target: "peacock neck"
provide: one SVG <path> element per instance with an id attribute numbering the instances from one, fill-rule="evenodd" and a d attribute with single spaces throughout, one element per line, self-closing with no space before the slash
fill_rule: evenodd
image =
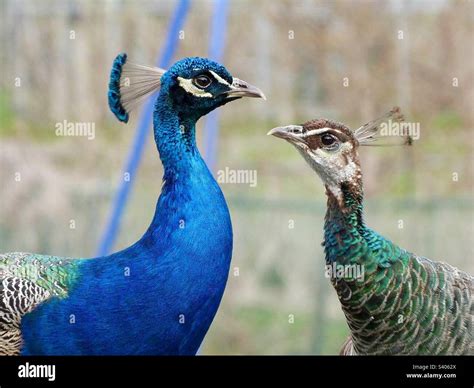
<path id="1" fill-rule="evenodd" d="M 186 218 L 196 217 L 204 211 L 215 212 L 216 217 L 222 215 L 227 216 L 228 212 L 221 190 L 204 162 L 196 145 L 195 132 L 195 125 L 199 117 L 184 114 L 175 109 L 166 93 L 161 93 L 158 98 L 155 107 L 153 124 L 155 140 L 163 166 L 164 170 L 162 191 L 158 200 L 154 216 L 151 224 L 142 240 L 152 245 L 156 242 L 160 242 L 167 236 L 172 234 L 176 228 L 182 226 Z M 207 203 L 207 209 L 202 208 L 203 203 Z"/>
<path id="2" fill-rule="evenodd" d="M 155 140 L 164 169 L 164 181 L 173 180 L 191 173 L 194 165 L 201 165 L 202 159 L 196 145 L 195 132 L 196 123 L 199 117 L 196 117 L 179 112 L 173 105 L 167 93 L 160 93 L 157 99 L 155 106 L 153 123 Z"/>
<path id="3" fill-rule="evenodd" d="M 327 204 L 327 210 L 325 219 L 324 234 L 325 239 L 324 243 L 327 263 L 350 264 L 358 261 L 361 250 L 354 249 L 355 245 L 359 245 L 364 243 L 364 237 L 368 230 L 365 225 L 363 219 L 363 192 L 361 180 L 350 182 L 342 182 L 336 193 L 327 187 L 326 193 L 328 197 Z"/>

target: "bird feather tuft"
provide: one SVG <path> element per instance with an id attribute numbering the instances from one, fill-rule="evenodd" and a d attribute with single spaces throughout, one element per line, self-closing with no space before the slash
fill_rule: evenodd
<path id="1" fill-rule="evenodd" d="M 136 108 L 139 103 L 149 95 L 159 89 L 161 84 L 161 78 L 165 71 L 159 68 L 140 65 L 127 61 L 127 54 L 121 53 L 115 59 L 113 63 L 109 83 L 108 102 L 111 110 L 119 121 L 127 123 L 129 119 L 129 113 Z"/>
<path id="2" fill-rule="evenodd" d="M 402 123 L 404 119 L 399 107 L 394 107 L 389 112 L 378 118 L 367 123 L 354 131 L 354 135 L 361 146 L 382 146 L 405 145 L 412 145 L 413 139 L 408 133 L 408 131 L 400 131 L 405 135 L 401 136 L 390 136 L 382 134 L 380 130 L 383 123 L 385 123 L 389 120 L 393 122 Z"/>

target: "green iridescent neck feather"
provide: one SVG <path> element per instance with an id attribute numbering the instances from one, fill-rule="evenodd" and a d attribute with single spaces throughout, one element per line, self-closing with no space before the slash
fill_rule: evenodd
<path id="1" fill-rule="evenodd" d="M 401 120 L 400 110 L 396 108 L 387 114 L 353 131 L 343 124 L 324 119 L 315 119 L 302 124 L 274 128 L 268 133 L 292 143 L 325 185 L 328 198 L 324 230 L 324 245 L 326 257 L 326 274 L 335 288 L 351 333 L 340 354 L 401 354 L 474 354 L 474 278 L 452 266 L 417 256 L 401 248 L 366 226 L 363 219 L 363 200 L 362 177 L 358 154 L 360 145 L 372 145 L 386 140 L 384 136 L 378 136 L 381 123 L 388 119 Z M 411 144 L 410 139 L 398 138 L 393 145 Z"/>
<path id="2" fill-rule="evenodd" d="M 328 202 L 324 231 L 327 269 L 339 299 L 352 335 L 343 348 L 342 354 L 472 354 L 474 350 L 472 309 L 473 303 L 473 278 L 444 263 L 437 263 L 404 250 L 366 226 L 363 219 L 363 197 L 361 179 L 355 182 L 343 182 L 337 190 L 327 190 Z"/>

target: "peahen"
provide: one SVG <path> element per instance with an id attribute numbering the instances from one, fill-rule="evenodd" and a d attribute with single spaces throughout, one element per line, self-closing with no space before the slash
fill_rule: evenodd
<path id="1" fill-rule="evenodd" d="M 119 120 L 127 122 L 130 111 L 140 99 L 159 89 L 153 116 L 154 136 L 164 169 L 163 186 L 151 224 L 143 236 L 132 246 L 108 256 L 89 259 L 74 259 L 26 253 L 7 253 L 0 256 L 0 355 L 142 354 L 195 355 L 215 315 L 226 285 L 232 250 L 232 227 L 227 205 L 220 189 L 202 158 L 196 146 L 195 127 L 197 120 L 219 106 L 242 97 L 264 97 L 260 90 L 232 76 L 223 66 L 208 59 L 194 57 L 180 60 L 167 70 L 128 63 L 126 54 L 121 54 L 114 60 L 109 87 L 109 106 Z"/>
<path id="2" fill-rule="evenodd" d="M 324 245 L 326 260 L 326 274 L 330 276 L 345 315 L 351 334 L 341 350 L 341 354 L 401 354 L 474 354 L 474 277 L 448 264 L 429 260 L 406 251 L 367 227 L 363 219 L 363 201 L 362 176 L 358 153 L 359 145 L 380 145 L 381 139 L 389 140 L 381 134 L 382 123 L 390 119 L 395 122 L 403 119 L 397 107 L 388 114 L 353 131 L 343 124 L 324 119 L 311 120 L 302 125 L 293 125 L 271 129 L 270 134 L 286 140 L 294 146 L 323 181 L 328 199 L 324 230 Z M 410 136 L 397 138 L 397 142 L 411 143 Z"/>

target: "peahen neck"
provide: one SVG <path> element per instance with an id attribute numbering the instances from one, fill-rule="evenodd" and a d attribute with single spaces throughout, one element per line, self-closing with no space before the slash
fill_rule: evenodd
<path id="1" fill-rule="evenodd" d="M 363 195 L 362 180 L 361 177 L 350 181 L 340 183 L 338 190 L 336 192 L 327 188 L 326 193 L 328 197 L 324 229 L 326 260 L 327 263 L 352 264 L 360 261 L 360 255 L 363 250 L 355 248 L 366 243 L 365 238 L 369 230 L 365 225 L 363 219 Z"/>
<path id="2" fill-rule="evenodd" d="M 326 190 L 328 198 L 324 229 L 324 244 L 327 264 L 335 263 L 345 265 L 357 264 L 362 265 L 368 265 L 374 261 L 378 266 L 386 266 L 402 258 L 405 251 L 365 225 L 363 217 L 363 198 L 362 175 L 357 173 L 357 179 L 341 183 L 336 191 L 338 195 L 334 194 L 335 190 Z"/>

